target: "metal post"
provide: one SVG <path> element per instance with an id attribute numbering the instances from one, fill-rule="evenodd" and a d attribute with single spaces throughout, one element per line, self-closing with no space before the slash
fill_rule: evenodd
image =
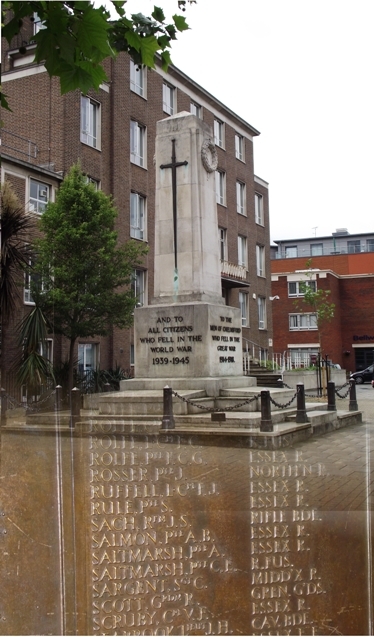
<path id="1" fill-rule="evenodd" d="M 62 387 L 61 385 L 57 385 L 55 389 L 55 411 L 59 412 L 60 410 L 61 412 L 62 396 Z"/>
<path id="2" fill-rule="evenodd" d="M 269 390 L 262 390 L 261 393 L 261 415 L 260 432 L 273 432 L 273 425 L 271 417 L 270 392 Z"/>
<path id="3" fill-rule="evenodd" d="M 163 390 L 163 412 L 162 425 L 162 429 L 175 429 L 175 422 L 173 414 L 173 399 L 172 388 L 166 385 Z"/>
<path id="4" fill-rule="evenodd" d="M 335 383 L 332 381 L 328 381 L 327 387 L 328 405 L 328 411 L 336 411 L 335 392 Z"/>
<path id="5" fill-rule="evenodd" d="M 5 426 L 6 424 L 6 415 L 7 403 L 6 390 L 3 388 L 1 388 L 0 393 L 1 416 L 1 427 Z"/>
<path id="6" fill-rule="evenodd" d="M 350 394 L 349 411 L 357 411 L 358 409 L 358 405 L 356 395 L 356 383 L 355 379 L 350 379 Z"/>
<path id="7" fill-rule="evenodd" d="M 297 404 L 296 423 L 300 424 L 308 422 L 307 417 L 305 402 L 305 391 L 303 383 L 297 383 L 296 390 L 297 388 Z"/>
<path id="8" fill-rule="evenodd" d="M 109 384 L 108 382 L 104 384 L 104 392 L 110 392 L 111 388 L 110 382 Z"/>
<path id="9" fill-rule="evenodd" d="M 80 416 L 80 390 L 76 387 L 71 390 L 71 409 L 70 428 L 74 428 Z"/>

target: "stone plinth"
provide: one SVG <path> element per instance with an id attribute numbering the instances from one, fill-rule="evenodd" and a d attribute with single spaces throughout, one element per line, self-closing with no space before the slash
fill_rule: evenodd
<path id="1" fill-rule="evenodd" d="M 188 304 L 157 305 L 139 308 L 135 312 L 135 344 L 136 378 L 154 378 L 175 379 L 191 377 L 229 377 L 242 376 L 242 346 L 240 310 L 232 307 L 203 303 L 186 303 Z"/>

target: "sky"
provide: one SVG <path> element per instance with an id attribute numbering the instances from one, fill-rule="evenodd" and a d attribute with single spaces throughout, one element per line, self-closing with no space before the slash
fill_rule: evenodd
<path id="1" fill-rule="evenodd" d="M 180 34 L 172 47 L 172 63 L 262 133 L 254 141 L 255 174 L 269 182 L 271 240 L 277 240 L 330 235 L 338 228 L 347 228 L 350 233 L 374 232 L 374 186 L 373 163 L 374 141 L 374 0 L 199 0 L 184 13 L 191 30 Z M 128 0 L 125 12 L 151 14 L 154 4 L 162 6 L 168 16 L 177 11 L 177 0 Z"/>

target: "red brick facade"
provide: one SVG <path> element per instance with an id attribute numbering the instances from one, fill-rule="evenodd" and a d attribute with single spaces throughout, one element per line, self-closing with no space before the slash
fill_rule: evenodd
<path id="1" fill-rule="evenodd" d="M 224 125 L 224 148 L 218 148 L 219 168 L 226 173 L 226 205 L 218 205 L 218 225 L 227 231 L 227 262 L 238 264 L 238 235 L 246 236 L 248 266 L 245 280 L 226 280 L 228 304 L 238 306 L 238 284 L 247 295 L 249 314 L 247 327 L 243 328 L 243 336 L 267 352 L 272 334 L 272 320 L 269 301 L 271 291 L 269 243 L 269 209 L 267 184 L 254 176 L 253 138 L 260 133 L 173 66 L 167 75 L 159 68 L 153 71 L 146 71 L 146 94 L 142 97 L 130 89 L 130 57 L 121 53 L 116 60 L 106 60 L 107 83 L 96 93 L 90 91 L 89 96 L 99 108 L 100 132 L 101 143 L 95 148 L 81 141 L 81 95 L 78 90 L 61 97 L 58 79 L 49 77 L 42 65 L 23 64 L 18 52 L 21 43 L 17 38 L 8 51 L 3 42 L 3 82 L 12 112 L 3 112 L 4 132 L 2 179 L 9 178 L 24 205 L 28 204 L 30 179 L 34 178 L 48 185 L 52 199 L 60 182 L 73 163 L 80 161 L 82 169 L 91 178 L 97 181 L 104 192 L 112 194 L 118 210 L 117 226 L 119 241 L 124 242 L 130 238 L 130 193 L 135 192 L 146 198 L 147 221 L 146 238 L 150 250 L 143 266 L 146 273 L 146 295 L 149 301 L 153 295 L 153 279 L 154 245 L 155 172 L 154 163 L 156 122 L 168 116 L 163 109 L 163 84 L 165 80 L 174 87 L 174 112 L 189 111 L 192 102 L 201 105 L 201 116 L 213 129 L 214 119 L 220 119 Z M 97 363 L 102 369 L 117 365 L 130 370 L 131 362 L 130 357 L 133 334 L 131 330 L 115 330 L 110 337 L 91 340 L 99 345 Z M 146 129 L 146 154 L 144 168 L 130 162 L 130 123 L 133 119 Z M 245 214 L 238 214 L 236 208 L 236 181 L 245 184 Z M 261 277 L 256 274 L 256 243 L 265 247 L 265 271 Z M 261 193 L 263 200 L 263 224 L 255 223 L 254 192 Z M 267 307 L 267 323 L 259 330 L 257 296 L 263 297 Z M 67 357 L 67 346 L 54 340 L 54 361 L 63 360 Z M 243 160 L 236 158 L 234 136 L 238 134 L 242 137 L 244 148 Z M 32 42 L 32 26 L 25 21 L 22 41 Z M 29 309 L 23 306 L 19 311 L 19 316 Z"/>
<path id="2" fill-rule="evenodd" d="M 288 282 L 298 280 L 297 272 L 306 269 L 305 259 L 298 258 L 278 259 L 271 260 L 272 276 L 272 296 L 279 296 L 279 300 L 273 300 L 274 342 L 274 352 L 295 351 L 298 344 L 302 350 L 312 345 L 318 349 L 322 340 L 322 353 L 329 356 L 333 363 L 338 363 L 343 368 L 352 372 L 365 367 L 374 362 L 374 253 L 313 256 L 312 267 L 316 272 L 317 289 L 330 290 L 328 301 L 335 304 L 334 316 L 331 322 L 324 323 L 320 339 L 317 329 L 304 329 L 294 330 L 290 329 L 290 314 L 301 312 L 310 312 L 311 310 L 302 304 L 302 299 L 289 296 Z"/>

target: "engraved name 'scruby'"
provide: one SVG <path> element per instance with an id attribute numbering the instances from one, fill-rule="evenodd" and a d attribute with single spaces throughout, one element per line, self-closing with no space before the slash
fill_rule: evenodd
<path id="1" fill-rule="evenodd" d="M 324 467 L 319 463 L 311 465 L 303 461 L 302 452 L 295 451 L 295 462 L 291 464 L 285 452 L 277 451 L 250 451 L 250 511 L 251 525 L 250 536 L 251 558 L 251 626 L 253 635 L 315 635 L 318 617 L 313 617 L 311 600 L 316 596 L 325 594 L 317 569 L 310 566 L 308 538 L 312 535 L 310 525 L 321 521 L 317 511 L 308 506 L 306 477 L 323 475 Z"/>
<path id="2" fill-rule="evenodd" d="M 139 338 L 140 343 L 149 347 L 152 357 L 150 362 L 154 365 L 188 365 L 191 361 L 194 354 L 196 345 L 203 342 L 202 334 L 194 333 L 194 326 L 190 324 L 185 324 L 183 316 L 167 316 L 157 317 L 154 326 L 148 327 L 147 334 Z M 235 354 L 240 343 L 241 328 L 231 325 L 232 317 L 220 316 L 220 324 L 210 324 L 209 329 L 213 333 L 211 337 L 216 346 L 219 363 L 235 363 Z"/>
<path id="3" fill-rule="evenodd" d="M 150 436 L 140 443 L 130 436 L 107 433 L 90 437 L 90 478 L 92 590 L 92 631 L 98 635 L 146 635 L 231 634 L 227 618 L 215 618 L 199 597 L 208 589 L 210 578 L 214 575 L 232 574 L 237 570 L 209 528 L 194 525 L 190 515 L 173 511 L 175 499 L 184 501 L 198 496 L 208 506 L 209 499 L 219 496 L 218 484 L 212 479 L 212 471 L 205 468 L 204 448 L 193 445 L 191 440 L 173 446 L 160 442 L 158 438 Z M 191 467 L 196 469 L 196 478 L 191 478 Z"/>

